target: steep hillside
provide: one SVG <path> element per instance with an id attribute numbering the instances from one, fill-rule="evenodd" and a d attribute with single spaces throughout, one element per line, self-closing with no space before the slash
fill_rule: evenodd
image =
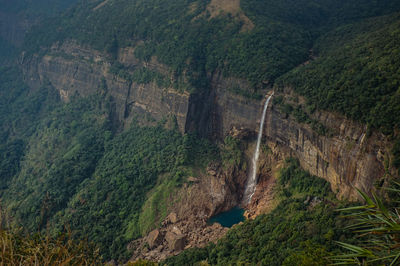
<path id="1" fill-rule="evenodd" d="M 61 12 L 77 2 L 77 0 L 70 0 L 66 1 L 60 0 L 41 0 L 37 1 L 27 0 L 16 0 L 12 1 L 2 0 L 0 2 L 0 62 L 3 64 L 13 59 L 18 53 L 18 48 L 20 48 L 24 40 L 25 35 L 33 25 L 37 24 L 49 17 L 55 17 Z"/>
<path id="2" fill-rule="evenodd" d="M 206 223 L 211 216 L 240 204 L 250 165 L 265 96 L 275 93 L 267 113 L 258 172 L 259 183 L 251 203 L 246 206 L 246 216 L 251 218 L 270 212 L 235 228 L 219 244 L 188 252 L 164 263 L 177 264 L 206 261 L 220 265 L 236 262 L 291 263 L 300 256 L 317 258 L 337 251 L 332 241 L 347 237 L 340 227 L 343 222 L 332 210 L 342 204 L 337 198 L 357 200 L 356 187 L 368 192 L 384 187 L 397 178 L 400 165 L 399 118 L 399 47 L 400 1 L 276 0 L 207 1 L 191 0 L 84 0 L 76 2 L 55 1 L 45 10 L 38 11 L 30 0 L 3 4 L 1 12 L 19 15 L 14 19 L 24 22 L 23 16 L 40 17 L 34 27 L 15 43 L 22 44 L 16 66 L 0 69 L 0 207 L 6 211 L 11 225 L 21 225 L 29 231 L 46 231 L 53 236 L 69 227 L 77 238 L 87 238 L 97 244 L 105 260 L 114 259 L 125 261 L 130 257 L 160 260 L 192 247 L 202 247 L 224 235 L 227 229 Z M 0 54 L 6 54 L 11 40 L 4 37 Z M 71 3 L 71 8 L 55 17 L 48 15 L 65 8 Z M 243 254 L 234 254 L 232 247 L 243 248 Z M 289 156 L 297 159 L 285 164 Z"/>
<path id="3" fill-rule="evenodd" d="M 400 81 L 399 64 L 400 13 L 394 15 L 370 19 L 359 23 L 342 26 L 320 37 L 314 47 L 314 53 L 317 58 L 308 64 L 298 68 L 281 78 L 278 82 L 279 86 L 290 86 L 297 92 L 307 97 L 307 105 L 311 108 L 323 109 L 343 113 L 352 119 L 366 123 L 371 127 L 382 130 L 386 134 L 391 134 L 395 128 L 400 128 L 399 87 Z"/>

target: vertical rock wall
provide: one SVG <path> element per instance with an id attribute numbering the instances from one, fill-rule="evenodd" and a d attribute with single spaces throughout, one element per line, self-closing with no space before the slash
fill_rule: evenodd
<path id="1" fill-rule="evenodd" d="M 153 82 L 142 84 L 131 82 L 110 73 L 110 61 L 102 54 L 89 48 L 82 47 L 72 42 L 68 42 L 61 45 L 55 45 L 48 54 L 42 57 L 21 58 L 26 81 L 34 87 L 49 83 L 59 90 L 61 98 L 66 102 L 74 93 L 83 96 L 107 90 L 114 98 L 118 119 L 127 125 L 133 118 L 142 121 L 148 119 L 159 120 L 173 115 L 181 132 L 196 131 L 213 139 L 221 141 L 226 135 L 243 131 L 257 133 L 264 100 L 249 99 L 232 92 L 238 88 L 245 90 L 251 89 L 246 81 L 233 78 L 224 78 L 219 72 L 210 76 L 210 87 L 200 93 L 192 94 L 185 92 L 181 93 L 171 88 L 160 88 Z M 368 191 L 372 189 L 374 183 L 385 175 L 384 163 L 388 145 L 383 137 L 377 134 L 367 137 L 365 127 L 339 115 L 323 112 L 315 113 L 313 117 L 335 133 L 330 137 L 319 135 L 306 124 L 299 123 L 292 117 L 284 115 L 277 106 L 272 105 L 267 113 L 264 135 L 273 152 L 285 157 L 294 156 L 298 158 L 303 168 L 313 174 L 328 180 L 340 197 L 352 198 L 356 196 L 355 187 Z M 134 48 L 120 49 L 118 60 L 129 69 L 144 66 L 164 74 L 168 74 L 168 68 L 154 60 L 143 65 L 134 58 Z"/>

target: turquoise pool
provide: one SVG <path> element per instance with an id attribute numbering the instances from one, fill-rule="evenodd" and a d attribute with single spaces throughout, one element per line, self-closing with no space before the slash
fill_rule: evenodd
<path id="1" fill-rule="evenodd" d="M 224 227 L 229 227 L 229 228 L 245 219 L 243 215 L 244 213 L 244 209 L 242 209 L 236 206 L 230 210 L 219 214 L 210 218 L 208 222 L 210 224 L 212 224 L 216 222 L 221 224 Z"/>

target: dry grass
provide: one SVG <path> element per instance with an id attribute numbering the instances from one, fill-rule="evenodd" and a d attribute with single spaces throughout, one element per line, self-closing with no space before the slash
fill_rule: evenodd
<path id="1" fill-rule="evenodd" d="M 0 204 L 0 266 L 7 265 L 38 265 L 42 266 L 59 265 L 100 265 L 102 259 L 97 248 L 85 241 L 73 241 L 70 233 L 61 235 L 57 238 L 36 234 L 32 235 L 24 234 L 21 229 L 5 229 L 5 225 L 9 228 L 9 218 L 2 209 Z"/>
<path id="2" fill-rule="evenodd" d="M 14 233 L 6 230 L 0 229 L 0 265 L 45 265 L 101 265 L 101 258 L 97 250 L 86 242 L 82 241 L 76 242 L 65 236 L 62 236 L 56 239 L 53 239 L 49 237 L 43 237 L 39 235 L 31 236 L 26 236 L 20 233 Z"/>
<path id="3" fill-rule="evenodd" d="M 209 12 L 212 19 L 213 18 L 221 14 L 222 13 L 228 13 L 234 16 L 237 16 L 241 11 L 240 4 L 240 0 L 211 0 L 210 4 L 206 7 Z"/>
<path id="4" fill-rule="evenodd" d="M 210 14 L 210 18 L 213 18 L 219 15 L 224 14 L 231 14 L 232 16 L 237 18 L 244 23 L 242 30 L 246 31 L 250 30 L 254 28 L 254 24 L 253 23 L 244 13 L 241 9 L 240 6 L 240 0 L 211 0 L 210 4 L 207 6 L 207 10 Z"/>

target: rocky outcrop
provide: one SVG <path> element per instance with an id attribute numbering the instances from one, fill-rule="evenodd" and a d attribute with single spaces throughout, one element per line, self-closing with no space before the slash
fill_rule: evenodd
<path id="1" fill-rule="evenodd" d="M 208 102 L 212 102 L 210 123 L 212 128 L 212 137 L 218 139 L 222 140 L 225 136 L 229 134 L 233 135 L 235 130 L 239 134 L 238 132 L 249 131 L 254 132 L 259 125 L 262 110 L 263 102 L 259 100 L 246 98 L 233 92 L 234 88 L 239 88 L 242 90 L 251 90 L 249 83 L 244 80 L 233 78 L 224 78 L 221 73 L 216 73 L 210 77 L 211 81 L 212 90 L 209 97 Z"/>
<path id="2" fill-rule="evenodd" d="M 189 104 L 190 96 L 187 92 L 178 92 L 172 88 L 159 88 L 155 82 L 143 83 L 141 84 L 127 80 L 110 72 L 111 64 L 107 56 L 91 48 L 80 46 L 74 42 L 70 41 L 62 44 L 55 44 L 45 56 L 22 57 L 20 61 L 24 71 L 24 75 L 27 83 L 34 87 L 49 83 L 59 91 L 62 100 L 67 101 L 74 95 L 86 96 L 96 93 L 108 93 L 114 98 L 118 120 L 126 126 L 132 119 L 136 119 L 145 124 L 160 120 L 170 116 L 174 117 L 181 132 L 185 132 L 185 127 Z M 133 48 L 121 49 L 119 56 L 120 61 L 128 67 L 145 67 L 162 71 L 166 71 L 166 67 L 156 62 L 151 62 L 145 66 L 138 63 L 133 54 Z"/>
<path id="3" fill-rule="evenodd" d="M 165 219 L 163 223 L 163 225 L 173 224 L 177 223 L 178 219 L 176 214 L 175 212 L 171 212 Z"/>
<path id="4" fill-rule="evenodd" d="M 330 136 L 322 136 L 313 131 L 309 125 L 298 123 L 294 118 L 290 117 L 286 118 L 278 108 L 272 108 L 268 116 L 266 126 L 266 132 L 267 142 L 273 153 L 282 153 L 288 156 L 293 156 L 298 158 L 302 167 L 312 174 L 323 178 L 330 182 L 332 189 L 338 193 L 338 197 L 343 198 L 353 199 L 357 198 L 356 188 L 366 191 L 372 191 L 375 182 L 385 175 L 384 165 L 385 155 L 387 151 L 388 144 L 383 136 L 375 132 L 371 136 L 367 137 L 366 127 L 337 114 L 322 112 L 317 112 L 313 114 L 313 118 L 318 120 L 327 128 L 335 133 Z"/>
<path id="5" fill-rule="evenodd" d="M 106 92 L 114 98 L 118 120 L 126 127 L 133 118 L 148 124 L 153 120 L 157 121 L 169 116 L 174 117 L 181 132 L 197 131 L 202 135 L 220 141 L 229 134 L 245 138 L 250 142 L 258 129 L 264 100 L 251 99 L 238 95 L 235 91 L 251 91 L 250 84 L 244 80 L 223 77 L 218 71 L 209 75 L 210 87 L 201 92 L 194 93 L 178 92 L 172 88 L 161 88 L 154 82 L 139 84 L 120 77 L 110 72 L 111 64 L 109 58 L 102 53 L 70 41 L 62 44 L 55 44 L 50 51 L 43 57 L 36 56 L 27 58 L 22 57 L 21 61 L 27 82 L 33 86 L 49 83 L 59 90 L 61 98 L 66 101 L 73 95 L 85 95 Z M 384 163 L 388 145 L 383 137 L 376 133 L 366 137 L 366 127 L 336 114 L 324 112 L 315 112 L 312 117 L 335 133 L 330 136 L 321 136 L 306 124 L 297 122 L 293 117 L 283 114 L 277 106 L 272 105 L 267 113 L 264 141 L 278 157 L 294 156 L 298 158 L 302 167 L 310 173 L 326 179 L 331 183 L 333 189 L 338 192 L 339 197 L 355 198 L 355 186 L 368 192 L 372 189 L 375 181 L 381 178 L 385 174 Z M 144 67 L 167 76 L 170 75 L 169 69 L 154 58 L 148 62 L 139 62 L 134 55 L 134 47 L 119 49 L 118 62 L 125 66 L 128 72 L 139 67 Z M 210 189 L 207 196 L 212 195 L 209 201 L 230 202 L 231 198 Z M 200 207 L 206 217 L 210 213 L 221 211 L 232 204 L 221 205 L 220 209 L 213 209 L 216 204 L 211 204 L 209 208 Z M 211 188 L 228 186 L 223 179 L 207 179 Z M 292 97 L 290 89 L 280 93 L 285 97 Z"/>
<path id="6" fill-rule="evenodd" d="M 151 249 L 159 245 L 162 239 L 161 240 L 161 235 L 159 230 L 158 229 L 154 229 L 156 230 L 151 231 L 148 235 L 146 239 L 147 244 L 148 244 L 150 249 Z"/>
<path id="7" fill-rule="evenodd" d="M 228 210 L 240 203 L 240 197 L 246 178 L 246 174 L 242 171 L 232 168 L 226 169 L 220 165 L 210 165 L 207 169 L 206 174 L 201 174 L 196 177 L 190 177 L 180 190 L 176 192 L 175 198 L 180 199 L 169 207 L 171 212 L 161 223 L 161 228 L 152 231 L 145 237 L 131 242 L 128 247 L 133 253 L 131 260 L 144 259 L 159 261 L 192 247 L 203 247 L 210 242 L 215 242 L 227 233 L 228 228 L 224 228 L 219 223 L 211 224 L 206 223 L 210 217 L 220 212 Z"/>
<path id="8" fill-rule="evenodd" d="M 185 246 L 185 242 L 186 238 L 180 231 L 180 230 L 175 227 L 173 230 L 167 232 L 165 236 L 165 240 L 167 241 L 169 249 L 172 251 L 179 251 L 183 250 Z"/>
<path id="9" fill-rule="evenodd" d="M 289 157 L 295 157 L 299 159 L 301 166 L 312 174 L 323 178 L 330 182 L 333 190 L 338 193 L 338 197 L 342 198 L 355 199 L 357 195 L 355 187 L 366 191 L 372 191 L 375 182 L 383 177 L 385 173 L 384 165 L 385 157 L 389 153 L 388 148 L 389 146 L 384 136 L 374 133 L 367 137 L 366 127 L 337 114 L 319 111 L 314 113 L 312 117 L 334 133 L 330 136 L 323 136 L 314 131 L 309 124 L 299 123 L 296 119 L 281 112 L 279 106 L 272 105 L 267 112 L 263 142 L 267 144 L 277 159 L 271 162 L 271 165 L 279 164 L 282 158 Z M 215 113 L 214 120 L 218 121 L 216 130 L 221 138 L 229 133 L 239 135 L 248 135 L 247 131 L 257 131 L 262 110 L 263 101 L 245 100 L 217 86 L 215 94 Z M 280 95 L 288 98 L 294 97 L 293 92 L 287 89 L 284 93 L 276 94 L 274 98 Z"/>

